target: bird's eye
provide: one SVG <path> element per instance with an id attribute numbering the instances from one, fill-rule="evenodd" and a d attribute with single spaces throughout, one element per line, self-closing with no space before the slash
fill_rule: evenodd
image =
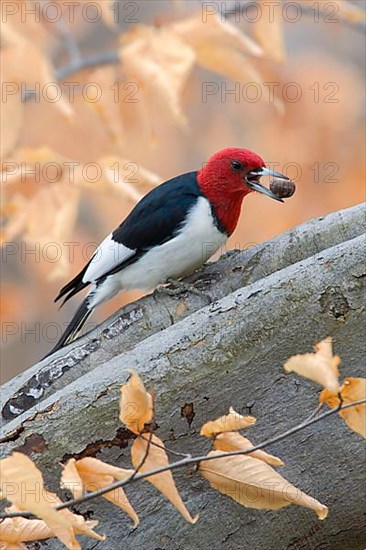
<path id="1" fill-rule="evenodd" d="M 236 160 L 233 160 L 231 163 L 232 168 L 235 168 L 233 169 L 240 171 L 238 170 L 243 170 L 243 168 L 244 168 L 242 163 Z"/>

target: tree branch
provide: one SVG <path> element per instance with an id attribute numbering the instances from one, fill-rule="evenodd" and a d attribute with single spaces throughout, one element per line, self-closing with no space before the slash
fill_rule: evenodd
<path id="1" fill-rule="evenodd" d="M 122 349 L 127 352 L 141 341 L 181 321 L 207 305 L 207 300 L 202 294 L 209 294 L 217 301 L 244 286 L 248 286 L 307 258 L 362 234 L 366 209 L 365 204 L 357 206 L 310 221 L 298 226 L 268 242 L 257 245 L 252 243 L 237 243 L 241 250 L 232 251 L 221 258 L 219 262 L 211 263 L 188 278 L 188 282 L 197 286 L 200 291 L 201 296 L 187 292 L 175 297 L 163 293 L 151 295 L 126 306 L 88 334 L 44 360 L 2 387 L 3 418 L 8 421 L 16 416 L 12 410 L 22 413 L 80 377 L 87 371 L 112 358 Z"/>

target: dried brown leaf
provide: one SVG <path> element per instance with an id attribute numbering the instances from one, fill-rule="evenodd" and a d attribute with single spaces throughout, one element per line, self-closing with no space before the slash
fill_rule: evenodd
<path id="1" fill-rule="evenodd" d="M 193 50 L 176 34 L 167 28 L 163 27 L 158 29 L 141 25 L 123 36 L 123 44 L 120 50 L 120 56 L 127 79 L 138 84 L 139 101 L 146 101 L 146 109 L 150 117 L 154 114 L 154 110 L 158 109 L 160 118 L 162 113 L 168 113 L 172 121 L 182 126 L 186 124 L 186 120 L 183 114 L 180 102 L 183 89 L 194 63 L 195 57 Z"/>
<path id="2" fill-rule="evenodd" d="M 342 398 L 343 405 L 366 399 L 366 378 L 357 378 L 349 377 L 345 379 L 340 391 Z M 340 410 L 339 414 L 350 428 L 357 433 L 366 438 L 366 404 L 364 403 L 344 410 Z M 339 406 L 340 402 L 339 396 L 326 389 L 321 392 L 319 399 L 321 403 L 325 403 L 331 408 L 335 408 Z"/>
<path id="3" fill-rule="evenodd" d="M 90 526 L 82 517 L 76 516 L 68 510 L 56 511 L 51 505 L 57 505 L 61 502 L 55 494 L 45 491 L 42 475 L 31 459 L 20 453 L 14 452 L 11 456 L 0 461 L 1 498 L 6 498 L 15 505 L 19 511 L 28 510 L 44 520 L 47 525 L 54 535 L 58 538 L 71 550 L 79 550 L 80 546 L 75 537 L 75 532 L 85 532 L 90 535 L 91 531 L 93 538 L 100 540 L 103 538 L 90 530 Z M 77 531 L 73 528 L 77 525 Z"/>
<path id="4" fill-rule="evenodd" d="M 253 425 L 256 421 L 255 417 L 248 416 L 243 416 L 235 411 L 231 406 L 228 414 L 223 416 L 215 420 L 205 423 L 201 428 L 200 435 L 207 437 L 212 437 L 217 434 L 224 432 L 235 431 L 240 430 Z"/>
<path id="5" fill-rule="evenodd" d="M 202 16 L 202 12 L 198 13 L 189 18 L 177 22 L 170 25 L 172 30 L 194 48 L 195 52 L 199 55 L 201 49 L 206 50 L 213 47 L 215 48 L 219 45 L 220 48 L 229 51 L 239 51 L 245 55 L 258 57 L 262 55 L 262 48 L 233 24 L 228 21 L 223 22 L 217 14 L 207 15 L 206 19 Z"/>
<path id="6" fill-rule="evenodd" d="M 129 380 L 121 386 L 120 411 L 119 417 L 122 423 L 126 425 L 131 431 L 137 434 L 143 432 L 145 428 L 145 424 L 149 424 L 153 418 L 153 400 L 151 394 L 147 392 L 141 379 L 137 373 L 132 371 Z"/>
<path id="7" fill-rule="evenodd" d="M 333 393 L 337 393 L 340 388 L 338 377 L 339 373 L 338 367 L 341 362 L 339 356 L 333 356 L 332 347 L 332 340 L 330 337 L 320 342 L 314 346 L 315 353 L 300 354 L 293 356 L 283 365 L 286 372 L 295 372 L 300 375 L 310 379 L 322 385 Z"/>
<path id="8" fill-rule="evenodd" d="M 26 90 L 36 90 L 37 100 L 42 102 L 45 95 L 49 102 L 66 117 L 70 120 L 74 117 L 74 111 L 70 102 L 66 100 L 60 89 L 55 81 L 54 73 L 54 69 L 42 49 L 38 47 L 34 41 L 29 40 L 23 36 L 21 40 L 17 39 L 13 30 L 10 34 L 10 43 L 13 39 L 13 45 L 6 48 L 1 51 L 2 76 L 6 82 L 10 82 L 19 88 L 15 94 L 20 103 L 21 100 L 21 88 L 25 86 Z"/>
<path id="9" fill-rule="evenodd" d="M 27 542 L 47 539 L 55 536 L 51 530 L 43 520 L 31 520 L 20 517 L 16 517 L 14 518 L 7 518 L 2 521 L 0 525 L 0 548 L 12 550 L 21 549 L 27 549 L 21 542 Z M 5 509 L 5 512 L 9 513 L 19 511 L 14 505 Z"/>
<path id="10" fill-rule="evenodd" d="M 84 493 L 84 489 L 83 482 L 81 478 L 75 465 L 75 459 L 70 459 L 63 467 L 62 476 L 61 474 L 60 488 L 68 490 L 72 493 L 73 498 L 78 498 L 82 497 Z"/>
<path id="11" fill-rule="evenodd" d="M 263 82 L 260 75 L 252 65 L 250 59 L 261 55 L 262 50 L 256 43 L 228 21 L 222 22 L 217 15 L 208 16 L 206 21 L 199 12 L 191 17 L 157 28 L 142 25 L 138 25 L 122 35 L 122 44 L 120 55 L 128 80 L 138 82 L 140 95 L 136 110 L 139 114 L 140 122 L 150 120 L 153 134 L 154 124 L 151 119 L 155 117 L 155 110 L 169 113 L 173 121 L 182 125 L 186 122 L 181 109 L 180 99 L 184 85 L 195 63 L 206 69 L 235 80 Z M 274 106 L 278 107 L 280 101 L 276 101 Z"/>
<path id="12" fill-rule="evenodd" d="M 133 474 L 134 470 L 120 468 L 113 466 L 91 457 L 87 457 L 76 461 L 74 459 L 70 459 L 65 466 L 61 478 L 61 487 L 69 489 L 75 498 L 82 492 L 83 488 L 89 491 L 95 491 L 107 487 L 112 484 L 117 480 L 125 480 Z M 128 514 L 133 521 L 135 528 L 139 523 L 138 516 L 128 500 L 124 490 L 120 487 L 109 492 L 103 495 L 104 498 L 121 508 L 124 512 Z"/>
<path id="13" fill-rule="evenodd" d="M 253 448 L 253 445 L 250 440 L 235 432 L 228 432 L 217 435 L 214 441 L 214 445 L 215 449 L 227 452 L 233 451 L 246 450 Z M 251 456 L 267 463 L 273 466 L 283 466 L 284 462 L 277 457 L 267 453 L 263 450 L 260 449 L 247 454 L 246 456 Z"/>
<path id="14" fill-rule="evenodd" d="M 196 63 L 206 69 L 232 80 L 236 83 L 245 83 L 250 82 L 262 87 L 261 99 L 266 100 L 268 95 L 263 84 L 263 78 L 261 74 L 253 65 L 253 58 L 262 56 L 263 51 L 261 47 L 239 29 L 228 21 L 222 22 L 217 15 L 209 15 L 206 22 L 200 15 L 172 24 L 171 28 L 193 48 L 196 56 Z M 284 113 L 284 102 L 278 98 L 274 98 L 273 103 L 278 112 Z"/>
<path id="15" fill-rule="evenodd" d="M 280 3 L 275 2 L 269 11 L 268 9 L 269 3 L 265 0 L 259 0 L 259 8 L 261 3 L 263 4 L 262 11 L 262 16 L 258 19 L 253 26 L 253 31 L 254 37 L 257 42 L 263 49 L 266 55 L 272 59 L 279 62 L 283 62 L 285 58 L 285 51 L 283 33 L 283 17 L 282 13 L 283 7 Z"/>
<path id="16" fill-rule="evenodd" d="M 50 501 L 45 499 L 45 493 L 42 475 L 33 462 L 27 457 L 20 453 L 13 453 L 11 456 L 0 461 L 1 483 L 1 494 L 2 498 L 6 498 L 15 505 L 20 510 L 29 510 L 44 520 L 52 532 L 57 535 L 64 544 L 69 548 L 80 548 L 74 536 L 70 523 L 58 512 L 51 508 Z"/>
<path id="17" fill-rule="evenodd" d="M 116 69 L 113 67 L 100 67 L 91 74 L 89 79 L 90 83 L 97 84 L 101 93 L 98 101 L 92 100 L 88 100 L 88 96 L 86 96 L 90 109 L 94 110 L 100 118 L 105 128 L 107 129 L 113 144 L 120 148 L 124 145 L 124 129 L 122 123 L 122 119 L 120 115 L 120 109 L 118 101 L 116 101 L 112 87 L 117 82 Z"/>
<path id="18" fill-rule="evenodd" d="M 87 536 L 96 540 L 101 541 L 105 540 L 106 536 L 104 535 L 100 535 L 94 532 L 93 528 L 99 524 L 99 520 L 86 520 L 83 516 L 72 513 L 69 509 L 63 509 L 58 512 L 65 517 L 70 523 L 75 534 L 81 534 Z M 51 493 L 47 493 L 47 498 L 54 500 L 56 504 L 61 504 L 61 502 L 58 498 L 56 494 Z"/>
<path id="19" fill-rule="evenodd" d="M 5 203 L 2 209 L 2 214 L 8 218 L 1 229 L 0 238 L 0 245 L 2 245 L 6 242 L 10 242 L 23 232 L 26 227 L 27 219 L 27 201 L 21 193 L 16 193 L 11 197 L 11 202 Z"/>
<path id="20" fill-rule="evenodd" d="M 9 21 L 2 21 L 1 30 L 1 48 L 3 49 L 8 48 L 12 46 L 16 46 L 22 43 L 26 43 L 26 40 Z"/>
<path id="21" fill-rule="evenodd" d="M 50 274 L 51 279 L 61 278 L 68 274 L 69 268 L 68 254 L 65 245 L 75 225 L 77 217 L 80 195 L 80 189 L 71 185 L 56 184 L 39 190 L 33 200 L 29 202 L 27 210 L 27 224 L 24 239 L 29 242 L 37 242 L 46 247 L 46 251 L 49 243 L 57 243 L 61 250 L 59 254 L 59 261 L 53 263 L 54 267 Z"/>
<path id="22" fill-rule="evenodd" d="M 0 122 L 1 141 L 0 144 L 0 153 L 2 160 L 5 160 L 12 152 L 16 146 L 23 121 L 24 104 L 21 102 L 18 94 L 3 94 Z M 2 84 L 6 84 L 3 81 Z"/>
<path id="23" fill-rule="evenodd" d="M 143 195 L 154 187 L 160 184 L 162 180 L 160 176 L 135 163 L 130 160 L 115 156 L 108 156 L 97 160 L 103 172 L 103 183 L 106 188 L 115 192 L 121 195 L 127 196 L 135 202 L 141 199 Z"/>
<path id="24" fill-rule="evenodd" d="M 134 440 L 131 450 L 131 455 L 133 466 L 141 473 L 156 469 L 160 467 L 168 466 L 168 458 L 164 448 L 164 443 L 154 434 L 140 436 Z M 167 471 L 147 477 L 146 480 L 156 487 L 173 505 L 181 514 L 187 522 L 194 524 L 198 520 L 198 516 L 192 518 L 185 506 L 176 487 L 171 471 Z M 149 445 L 149 437 L 151 437 L 151 441 Z M 148 449 L 148 454 L 146 455 Z"/>
<path id="25" fill-rule="evenodd" d="M 265 462 L 249 456 L 242 455 L 222 458 L 215 458 L 209 461 L 201 461 L 199 469 L 202 476 L 207 479 L 213 488 L 230 497 L 242 505 L 251 508 L 275 510 L 293 504 L 306 507 L 315 511 L 320 519 L 326 519 L 328 508 L 292 485 Z M 207 456 L 214 457 L 220 455 L 222 451 L 210 451 Z"/>
<path id="26" fill-rule="evenodd" d="M 6 221 L 2 227 L 1 242 L 10 241 L 23 233 L 23 240 L 32 243 L 37 243 L 44 251 L 42 256 L 45 261 L 50 253 L 49 265 L 51 269 L 49 273 L 50 278 L 64 277 L 68 275 L 69 269 L 68 255 L 66 246 L 76 223 L 81 190 L 74 184 L 70 184 L 68 177 L 62 168 L 69 159 L 46 147 L 41 147 L 36 149 L 25 148 L 18 151 L 16 161 L 20 158 L 19 163 L 21 167 L 13 176 L 2 173 L 5 182 L 4 186 L 3 209 L 7 215 Z M 56 182 L 51 184 L 42 176 L 50 165 L 59 167 L 50 173 L 48 177 L 57 178 Z M 25 175 L 27 169 L 36 173 Z"/>

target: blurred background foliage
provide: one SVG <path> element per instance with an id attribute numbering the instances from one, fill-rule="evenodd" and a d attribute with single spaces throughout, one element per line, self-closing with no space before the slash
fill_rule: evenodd
<path id="1" fill-rule="evenodd" d="M 283 206 L 253 194 L 245 200 L 240 223 L 227 248 L 244 248 L 272 237 L 308 219 L 364 201 L 364 1 L 289 2 L 202 2 L 194 0 L 81 1 L 70 11 L 69 3 L 60 2 L 58 10 L 47 1 L 17 0 L 2 3 L 1 77 L 2 81 L 1 121 L 2 145 L 2 293 L 1 308 L 3 368 L 2 382 L 28 367 L 49 349 L 76 307 L 75 301 L 59 311 L 53 300 L 59 289 L 82 268 L 99 241 L 122 221 L 138 199 L 154 185 L 177 174 L 199 168 L 212 153 L 229 145 L 254 149 L 271 166 L 290 175 L 297 182 L 297 194 Z M 95 313 L 93 323 L 98 322 L 124 304 L 142 295 L 138 291 L 122 293 Z"/>

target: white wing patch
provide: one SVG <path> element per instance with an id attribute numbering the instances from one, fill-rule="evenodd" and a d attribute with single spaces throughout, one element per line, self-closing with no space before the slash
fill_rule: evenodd
<path id="1" fill-rule="evenodd" d="M 83 277 L 82 282 L 86 283 L 95 281 L 126 260 L 134 255 L 136 251 L 127 247 L 122 244 L 118 243 L 112 239 L 112 232 L 98 247 Z"/>

